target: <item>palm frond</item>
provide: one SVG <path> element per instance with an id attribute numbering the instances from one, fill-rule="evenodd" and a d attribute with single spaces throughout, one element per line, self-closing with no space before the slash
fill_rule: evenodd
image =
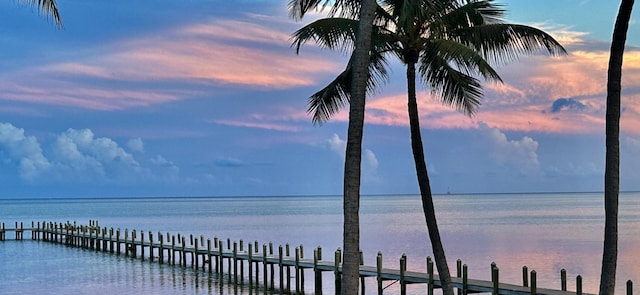
<path id="1" fill-rule="evenodd" d="M 432 46 L 422 57 L 419 70 L 424 82 L 433 94 L 440 97 L 443 103 L 452 107 L 470 116 L 474 114 L 481 103 L 480 101 L 483 95 L 482 87 L 478 79 L 453 67 L 449 60 L 439 55 L 437 46 Z"/>
<path id="2" fill-rule="evenodd" d="M 331 82 L 326 86 L 308 98 L 307 104 L 308 104 L 307 112 L 312 115 L 312 122 L 315 124 L 321 124 L 329 120 L 332 116 L 340 111 L 350 101 L 350 90 L 352 73 L 350 66 L 342 72 Z"/>
<path id="3" fill-rule="evenodd" d="M 312 117 L 313 124 L 322 124 L 327 121 L 349 103 L 352 77 L 352 58 L 344 71 L 340 73 L 337 77 L 326 86 L 308 98 L 308 106 L 307 111 Z M 369 66 L 369 78 L 367 82 L 367 92 L 374 91 L 379 88 L 381 83 L 385 82 L 388 78 L 387 63 L 384 55 L 378 54 L 371 54 Z"/>
<path id="4" fill-rule="evenodd" d="M 449 64 L 454 65 L 458 70 L 468 75 L 473 75 L 482 76 L 485 80 L 497 82 L 502 82 L 501 78 L 497 72 L 487 61 L 483 56 L 473 49 L 453 40 L 443 39 L 437 39 L 433 40 L 429 40 L 421 57 L 420 65 L 428 65 L 431 58 L 436 57 L 445 61 Z"/>
<path id="5" fill-rule="evenodd" d="M 328 17 L 336 17 L 357 18 L 360 8 L 360 0 L 289 0 L 288 6 L 289 16 L 293 19 L 297 21 L 301 20 L 308 12 L 313 10 L 322 11 L 328 8 Z"/>
<path id="6" fill-rule="evenodd" d="M 297 21 L 301 20 L 306 14 L 308 12 L 312 10 L 319 9 L 323 9 L 318 7 L 321 6 L 321 1 L 325 3 L 321 7 L 325 7 L 328 4 L 329 0 L 290 0 L 288 4 L 288 9 L 290 17 Z"/>
<path id="7" fill-rule="evenodd" d="M 354 42 L 357 34 L 358 22 L 352 19 L 332 17 L 334 18 L 325 18 L 317 20 L 303 27 L 292 34 L 292 47 L 296 47 L 296 53 L 299 53 L 300 47 L 304 44 L 310 41 L 314 41 L 321 47 L 332 49 L 346 50 L 352 48 Z"/>
<path id="8" fill-rule="evenodd" d="M 563 55 L 567 53 L 564 47 L 550 35 L 543 31 L 536 28 L 524 25 L 510 24 L 490 24 L 456 30 L 453 38 L 473 48 L 482 54 L 487 58 L 495 62 L 507 62 L 517 60 L 520 55 L 530 55 L 538 53 L 545 52 L 553 56 Z"/>
<path id="9" fill-rule="evenodd" d="M 62 20 L 58 10 L 57 5 L 55 0 L 20 0 L 21 3 L 28 3 L 32 7 L 37 7 L 38 12 L 44 14 L 45 18 L 49 19 L 49 17 L 53 18 L 54 23 L 58 28 L 62 28 L 63 26 Z"/>

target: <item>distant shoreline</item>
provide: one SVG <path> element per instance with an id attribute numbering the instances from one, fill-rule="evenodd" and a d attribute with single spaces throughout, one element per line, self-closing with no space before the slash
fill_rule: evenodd
<path id="1" fill-rule="evenodd" d="M 217 196 L 101 196 L 89 197 L 85 196 L 79 197 L 8 197 L 6 198 L 0 197 L 0 201 L 4 201 L 55 200 L 109 200 L 120 199 L 124 200 L 143 199 L 225 199 L 244 199 L 267 198 L 313 198 L 342 197 L 338 194 L 334 195 L 266 195 L 262 196 L 254 195 L 224 196 L 221 195 Z M 514 192 L 492 193 L 442 193 L 434 194 L 434 196 L 476 196 L 499 195 L 531 195 L 568 194 L 602 194 L 605 192 L 591 191 L 573 192 L 566 191 L 562 192 Z M 399 193 L 397 194 L 364 194 L 360 197 L 379 197 L 402 196 L 419 196 L 419 193 Z M 620 194 L 637 193 L 640 191 L 621 191 Z"/>

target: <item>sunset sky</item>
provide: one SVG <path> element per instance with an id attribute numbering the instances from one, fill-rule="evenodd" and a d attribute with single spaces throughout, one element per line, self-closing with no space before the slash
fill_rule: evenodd
<path id="1" fill-rule="evenodd" d="M 298 23 L 288 17 L 287 1 L 254 0 L 230 1 L 202 0 L 107 1 L 57 0 L 65 28 L 59 30 L 36 10 L 15 1 L 0 2 L 0 197 L 211 196 L 341 194 L 348 114 L 344 111 L 322 126 L 313 125 L 306 111 L 306 99 L 343 69 L 346 53 L 323 51 L 309 44 L 297 55 L 291 45 L 290 34 L 314 17 Z M 605 154 L 604 123 L 608 50 L 619 1 L 583 0 L 503 0 L 510 22 L 535 26 L 551 33 L 570 53 L 563 57 L 534 56 L 497 67 L 505 84 L 484 83 L 485 95 L 480 111 L 471 118 L 438 103 L 425 87 L 418 93 L 425 150 L 433 189 L 437 193 L 477 193 L 602 191 Z M 390 79 L 381 90 L 368 99 L 364 139 L 362 194 L 401 194 L 418 192 L 409 139 L 404 68 L 394 59 Z M 635 7 L 624 59 L 621 139 L 621 189 L 640 191 L 640 9 Z"/>

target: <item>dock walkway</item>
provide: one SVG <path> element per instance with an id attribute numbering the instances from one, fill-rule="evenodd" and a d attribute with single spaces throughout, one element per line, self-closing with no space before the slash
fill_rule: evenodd
<path id="1" fill-rule="evenodd" d="M 30 228 L 16 222 L 14 228 L 6 228 L 3 222 L 0 228 L 0 241 L 7 240 L 6 233 L 13 232 L 15 240 L 23 240 L 25 232 L 30 233 L 32 240 L 40 240 L 59 244 L 138 258 L 146 260 L 202 270 L 211 274 L 216 274 L 222 279 L 226 271 L 229 281 L 236 284 L 243 284 L 247 283 L 251 286 L 262 286 L 266 289 L 296 294 L 304 293 L 305 269 L 313 272 L 314 294 L 323 294 L 322 286 L 323 272 L 333 272 L 335 281 L 335 294 L 340 294 L 341 276 L 341 249 L 335 251 L 333 260 L 323 260 L 321 247 L 313 249 L 313 258 L 305 258 L 302 245 L 291 251 L 290 245 L 279 246 L 276 253 L 272 243 L 260 245 L 256 242 L 244 244 L 242 240 L 238 242 L 226 239 L 226 248 L 221 238 L 205 239 L 201 237 L 174 235 L 158 233 L 155 237 L 152 232 L 122 230 L 98 226 L 98 221 L 90 221 L 88 225 L 77 225 L 76 223 L 32 222 Z M 567 291 L 566 271 L 561 271 L 561 289 L 537 288 L 536 272 L 523 267 L 523 285 L 503 283 L 499 281 L 499 268 L 492 263 L 492 281 L 470 279 L 467 274 L 467 266 L 457 260 L 457 273 L 452 278 L 453 285 L 458 291 L 458 295 L 477 293 L 486 293 L 510 295 L 554 295 L 587 294 L 582 292 L 582 277 L 576 276 L 576 291 Z M 405 295 L 407 284 L 425 284 L 427 294 L 432 295 L 434 288 L 441 288 L 440 277 L 433 270 L 434 265 L 431 258 L 427 257 L 427 272 L 406 271 L 406 256 L 400 257 L 400 269 L 384 268 L 382 264 L 382 254 L 378 253 L 376 266 L 360 265 L 360 278 L 374 277 L 377 282 L 377 294 L 383 294 L 385 281 L 397 282 L 400 287 L 400 294 Z M 630 280 L 627 284 L 628 292 L 632 289 Z M 276 290 L 275 280 L 277 276 L 279 282 Z M 295 278 L 295 286 L 291 282 L 291 278 Z M 361 286 L 364 295 L 364 280 Z"/>

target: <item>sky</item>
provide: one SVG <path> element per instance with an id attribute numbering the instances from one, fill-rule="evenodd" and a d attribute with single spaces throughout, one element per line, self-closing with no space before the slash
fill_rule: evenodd
<path id="1" fill-rule="evenodd" d="M 342 70 L 347 60 L 346 53 L 323 50 L 307 43 L 297 55 L 291 44 L 290 34 L 322 13 L 297 21 L 289 18 L 286 1 L 257 0 L 109 1 L 57 0 L 65 28 L 59 30 L 36 10 L 17 1 L 0 1 L 0 175 L 0 198 L 69 197 L 325 195 L 341 195 L 348 116 L 345 110 L 323 125 L 314 125 L 306 111 L 307 98 Z M 563 44 L 570 54 L 560 57 L 537 55 L 495 66 L 505 83 L 483 83 L 485 94 L 477 114 L 470 118 L 440 103 L 423 86 L 418 94 L 421 126 L 432 187 L 435 193 L 496 193 L 602 191 L 605 153 L 604 124 L 608 51 L 619 1 L 583 0 L 502 0 L 509 22 L 529 25 L 545 30 Z M 367 99 L 363 149 L 362 194 L 414 194 L 419 192 L 411 153 L 403 66 L 392 60 L 390 80 Z M 621 129 L 621 190 L 640 190 L 640 77 L 640 9 L 633 11 L 624 60 Z"/>

